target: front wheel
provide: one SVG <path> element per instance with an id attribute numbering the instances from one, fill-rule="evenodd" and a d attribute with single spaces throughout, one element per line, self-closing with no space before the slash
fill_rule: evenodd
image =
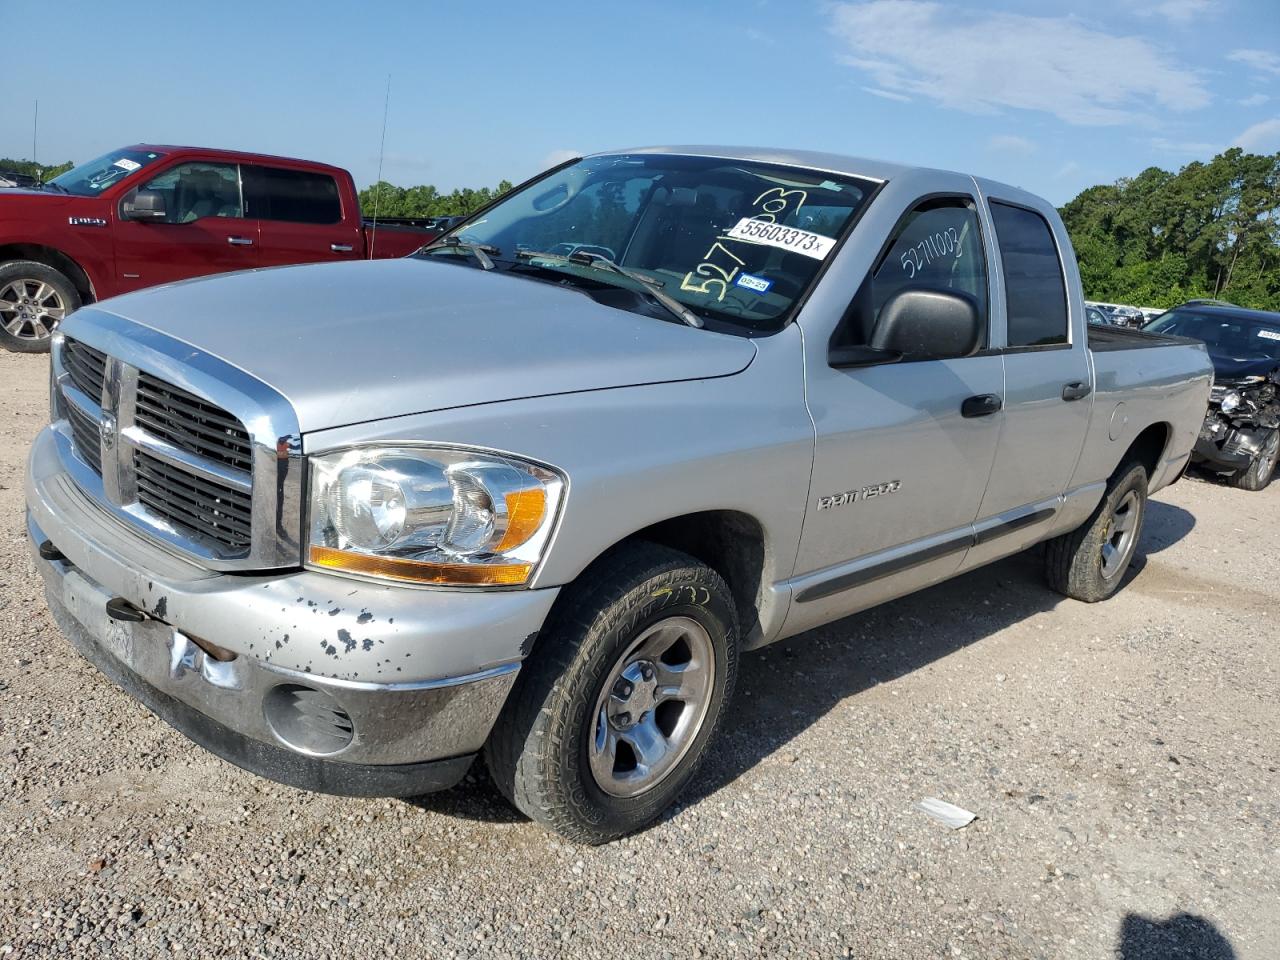
<path id="1" fill-rule="evenodd" d="M 533 655 L 528 659 L 485 748 L 486 761 L 497 787 L 527 816 L 573 840 L 588 843 L 607 842 L 651 823 L 670 805 L 698 769 L 731 698 L 737 671 L 737 619 L 730 590 L 715 571 L 682 553 L 652 544 L 634 544 L 603 558 L 568 591 Z"/>
<path id="2" fill-rule="evenodd" d="M 1254 460 L 1248 468 L 1232 476 L 1229 481 L 1232 486 L 1249 491 L 1261 491 L 1271 483 L 1280 455 L 1280 428 L 1271 431 Z"/>
<path id="3" fill-rule="evenodd" d="M 0 345 L 16 352 L 48 352 L 53 332 L 66 316 L 81 305 L 81 299 L 73 284 L 63 273 L 45 264 L 33 261 L 11 261 L 0 265 Z"/>
<path id="4" fill-rule="evenodd" d="M 1145 467 L 1138 463 L 1126 463 L 1111 478 L 1102 500 L 1088 520 L 1075 530 L 1050 540 L 1046 546 L 1046 576 L 1051 587 L 1066 596 L 1086 602 L 1095 602 L 1107 599 L 1117 591 L 1136 551 L 1145 516 L 1148 494 L 1148 478 Z"/>

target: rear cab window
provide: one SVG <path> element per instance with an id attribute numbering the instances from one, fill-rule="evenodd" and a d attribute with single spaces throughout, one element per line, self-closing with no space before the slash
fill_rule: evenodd
<path id="1" fill-rule="evenodd" d="M 1058 347 L 1069 344 L 1069 331 L 1066 286 L 1058 248 L 1049 224 L 1039 212 L 992 199 L 990 206 L 1004 277 L 1008 324 L 1007 345 L 1011 348 Z"/>
<path id="2" fill-rule="evenodd" d="M 342 206 L 337 181 L 328 174 L 252 164 L 243 165 L 247 215 L 260 220 L 312 224 L 336 224 L 342 220 Z"/>

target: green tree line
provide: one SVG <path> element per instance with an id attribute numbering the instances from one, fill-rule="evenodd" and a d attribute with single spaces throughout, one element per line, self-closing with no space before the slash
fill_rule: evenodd
<path id="1" fill-rule="evenodd" d="M 434 185 L 421 185 L 404 188 L 382 180 L 358 193 L 363 216 L 370 217 L 376 212 L 379 217 L 418 218 L 466 215 L 483 206 L 512 189 L 513 183 L 504 180 L 495 188 L 461 188 L 442 194 Z"/>
<path id="2" fill-rule="evenodd" d="M 70 161 L 52 166 L 41 165 L 33 161 L 5 158 L 0 158 L 0 171 L 10 171 L 34 177 L 42 183 L 72 168 L 74 164 Z"/>
<path id="3" fill-rule="evenodd" d="M 1077 255 L 1086 295 L 1092 299 L 1167 308 L 1193 298 L 1215 298 L 1258 309 L 1280 311 L 1280 153 L 1267 157 L 1232 148 L 1206 162 L 1191 162 L 1175 173 L 1152 167 L 1131 178 L 1086 189 L 1060 209 Z"/>

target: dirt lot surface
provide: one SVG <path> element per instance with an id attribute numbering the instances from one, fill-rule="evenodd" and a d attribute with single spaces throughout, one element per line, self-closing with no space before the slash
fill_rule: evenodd
<path id="1" fill-rule="evenodd" d="M 344 799 L 305 794 L 249 775 L 194 747 L 100 677 L 57 634 L 26 560 L 22 486 L 24 451 L 46 415 L 45 358 L 0 355 L 0 957 L 455 957 L 915 957 L 1270 960 L 1280 955 L 1280 636 L 1280 485 L 1256 495 L 1197 480 L 1180 483 L 1153 502 L 1142 547 L 1146 562 L 1116 599 L 1094 607 L 1062 599 L 1044 587 L 1036 554 L 1019 557 L 745 658 L 733 723 L 700 780 L 667 819 L 641 835 L 598 849 L 572 847 L 514 816 L 478 771 L 458 790 L 413 802 Z M 915 809 L 925 796 L 946 799 L 978 814 L 970 826 L 953 832 Z"/>

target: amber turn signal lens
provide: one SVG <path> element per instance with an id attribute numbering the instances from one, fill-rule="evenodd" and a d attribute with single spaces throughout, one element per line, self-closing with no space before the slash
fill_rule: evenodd
<path id="1" fill-rule="evenodd" d="M 435 563 L 398 558 L 379 557 L 320 546 L 311 546 L 309 552 L 310 562 L 320 567 L 410 582 L 449 585 L 470 585 L 514 586 L 524 584 L 533 568 L 530 563 L 482 564 Z"/>
<path id="2" fill-rule="evenodd" d="M 502 554 L 528 541 L 538 530 L 542 523 L 546 509 L 546 494 L 543 488 L 531 488 L 505 494 L 507 513 L 507 527 L 501 540 L 493 549 L 494 553 Z"/>

